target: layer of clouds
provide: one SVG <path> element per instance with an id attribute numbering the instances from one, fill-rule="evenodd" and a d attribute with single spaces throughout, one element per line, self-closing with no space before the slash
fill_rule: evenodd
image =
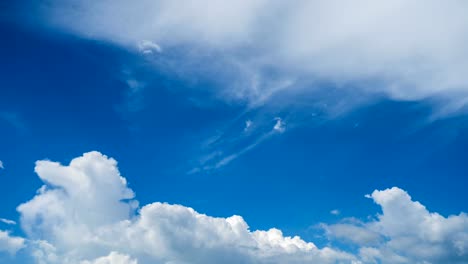
<path id="1" fill-rule="evenodd" d="M 18 207 L 22 227 L 28 237 L 28 250 L 37 263 L 123 264 L 162 263 L 269 263 L 351 263 L 466 263 L 468 259 L 468 216 L 464 213 L 447 217 L 429 211 L 418 202 L 413 201 L 405 191 L 395 187 L 387 190 L 373 192 L 369 197 L 382 208 L 382 214 L 367 222 L 350 218 L 336 224 L 321 224 L 332 244 L 335 240 L 353 245 L 358 251 L 346 252 L 332 246 L 321 248 L 296 236 L 292 237 L 285 236 L 277 229 L 251 231 L 242 217 L 235 215 L 227 218 L 207 216 L 188 207 L 156 202 L 139 207 L 133 192 L 119 172 L 116 161 L 98 152 L 90 152 L 72 160 L 68 166 L 50 161 L 38 161 L 35 170 L 44 184 L 34 198 Z M 0 234 L 0 248 L 14 253 L 24 245 L 24 239 L 12 237 L 3 230 Z"/>
<path id="2" fill-rule="evenodd" d="M 346 96 L 341 95 L 345 104 L 355 104 L 363 94 L 384 94 L 392 98 L 402 100 L 436 99 L 446 102 L 440 111 L 453 112 L 463 108 L 468 101 L 468 54 L 465 44 L 468 40 L 467 2 L 457 0 L 375 1 L 367 0 L 349 1 L 280 1 L 248 0 L 229 2 L 206 0 L 185 1 L 183 5 L 167 0 L 143 0 L 135 2 L 120 0 L 70 0 L 66 1 L 48 1 L 39 8 L 42 23 L 87 38 L 106 41 L 145 53 L 162 50 L 177 50 L 181 56 L 174 62 L 162 64 L 180 74 L 198 73 L 227 81 L 219 89 L 223 99 L 242 98 L 254 103 L 263 102 L 279 91 L 288 89 L 313 90 L 317 87 L 315 81 L 322 81 L 347 89 Z"/>

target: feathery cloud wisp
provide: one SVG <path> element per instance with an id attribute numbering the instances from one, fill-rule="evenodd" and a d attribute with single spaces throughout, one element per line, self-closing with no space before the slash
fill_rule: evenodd
<path id="1" fill-rule="evenodd" d="M 464 70 L 468 67 L 468 55 L 465 45 L 468 39 L 468 19 L 464 12 L 468 6 L 464 1 L 451 0 L 442 2 L 431 0 L 377 2 L 368 0 L 350 1 L 278 1 L 250 0 L 228 3 L 209 0 L 194 0 L 184 3 L 184 9 L 174 2 L 166 0 L 130 2 L 121 0 L 79 1 L 44 1 L 40 9 L 43 24 L 88 38 L 103 40 L 132 49 L 139 43 L 137 48 L 146 52 L 158 51 L 163 47 L 168 50 L 178 50 L 182 56 L 176 58 L 177 63 L 162 63 L 166 71 L 172 65 L 178 65 L 173 70 L 179 74 L 200 74 L 218 79 L 221 73 L 226 83 L 217 87 L 223 98 L 241 98 L 253 102 L 263 101 L 279 91 L 290 90 L 313 91 L 317 89 L 317 81 L 329 83 L 348 91 L 339 96 L 342 102 L 351 105 L 370 94 L 383 94 L 391 98 L 402 100 L 417 100 L 431 98 L 445 101 L 443 111 L 450 112 L 463 108 L 468 100 L 468 78 Z M 206 63 L 206 58 L 210 58 L 210 63 Z"/>

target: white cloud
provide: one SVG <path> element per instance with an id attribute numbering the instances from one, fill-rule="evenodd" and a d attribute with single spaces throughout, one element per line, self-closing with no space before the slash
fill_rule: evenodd
<path id="1" fill-rule="evenodd" d="M 4 169 L 4 166 L 2 161 L 0 159 L 0 169 Z"/>
<path id="2" fill-rule="evenodd" d="M 468 216 L 463 213 L 446 217 L 430 212 L 418 202 L 413 201 L 405 191 L 395 187 L 368 195 L 383 209 L 375 219 L 364 222 L 352 218 L 344 219 L 336 224 L 320 224 L 333 245 L 334 240 L 349 243 L 358 249 L 355 254 L 328 247 L 321 248 L 296 236 L 292 237 L 285 236 L 277 229 L 251 231 L 242 216 L 214 217 L 201 214 L 189 207 L 156 202 L 138 208 L 133 192 L 118 171 L 116 161 L 97 152 L 90 152 L 72 160 L 70 164 L 65 166 L 51 161 L 37 161 L 35 170 L 44 184 L 33 199 L 19 206 L 21 225 L 28 237 L 27 249 L 38 263 L 90 264 L 119 263 L 131 264 L 158 263 L 263 263 L 267 264 L 282 263 L 350 263 L 354 264 L 375 263 L 466 263 L 468 259 Z M 9 236 L 7 232 L 0 231 L 0 248 L 13 253 L 25 245 L 24 239 Z"/>
<path id="3" fill-rule="evenodd" d="M 253 139 L 253 143 L 251 143 L 228 155 L 223 155 L 220 150 L 213 153 L 217 155 L 209 154 L 210 159 L 205 159 L 202 164 L 203 171 L 207 171 L 221 168 L 221 167 L 225 166 L 241 156 L 247 153 L 253 149 L 266 140 L 270 138 L 277 133 L 281 133 L 285 132 L 285 125 L 281 118 L 277 117 L 273 120 L 276 120 L 275 125 L 269 130 L 261 132 L 253 136 L 249 137 L 251 135 L 242 135 L 235 140 L 230 141 L 236 143 L 242 139 Z M 244 133 L 245 131 L 252 127 L 253 121 L 248 120 L 244 129 Z M 200 168 L 192 172 L 197 172 L 202 171 Z"/>
<path id="4" fill-rule="evenodd" d="M 18 210 L 21 215 L 21 226 L 29 236 L 35 238 L 45 233 L 54 238 L 48 242 L 63 241 L 70 242 L 74 239 L 85 237 L 87 229 L 117 222 L 128 218 L 133 212 L 137 205 L 136 201 L 132 200 L 134 193 L 127 186 L 126 178 L 121 177 L 116 166 L 117 162 L 97 152 L 89 152 L 79 158 L 72 160 L 68 167 L 58 163 L 45 160 L 36 162 L 35 172 L 47 186 L 30 201 L 19 206 Z M 59 223 L 62 230 L 58 231 L 56 227 Z M 62 237 L 65 233 L 68 237 Z"/>
<path id="5" fill-rule="evenodd" d="M 339 215 L 341 213 L 338 209 L 334 209 L 330 211 L 330 214 L 335 215 Z"/>
<path id="6" fill-rule="evenodd" d="M 138 43 L 138 48 L 141 53 L 146 54 L 153 54 L 154 52 L 161 53 L 162 51 L 161 47 L 157 44 L 151 41 L 145 40 L 142 41 Z"/>
<path id="7" fill-rule="evenodd" d="M 10 235 L 7 231 L 4 231 L 0 230 L 0 252 L 5 251 L 11 254 L 16 254 L 17 251 L 21 249 L 25 246 L 25 241 L 23 238 L 11 236 Z"/>
<path id="8" fill-rule="evenodd" d="M 0 218 L 0 222 L 2 222 L 8 225 L 16 225 L 16 222 L 12 220 L 3 218 Z"/>
<path id="9" fill-rule="evenodd" d="M 339 240 L 343 242 L 349 242 L 356 245 L 362 246 L 371 245 L 375 245 L 383 239 L 382 235 L 377 232 L 371 230 L 359 222 L 355 223 L 341 223 L 329 225 L 321 225 L 329 238 Z"/>
<path id="10" fill-rule="evenodd" d="M 286 131 L 286 125 L 282 118 L 277 117 L 273 118 L 265 114 L 262 118 L 258 118 L 254 121 L 248 119 L 243 123 L 238 123 L 236 119 L 229 125 L 225 127 L 209 140 L 203 143 L 200 148 L 208 152 L 198 160 L 198 164 L 188 172 L 190 174 L 194 173 L 207 172 L 221 168 L 229 164 L 238 158 L 254 149 L 265 141 L 276 135 L 281 134 Z M 243 125 L 243 129 L 239 130 L 239 125 Z M 242 114 L 238 119 L 243 116 Z"/>
<path id="11" fill-rule="evenodd" d="M 285 130 L 285 125 L 282 119 L 278 117 L 275 118 L 276 122 L 273 128 L 273 130 L 279 132 L 279 133 L 283 133 Z"/>
<path id="12" fill-rule="evenodd" d="M 375 191 L 366 197 L 372 198 L 382 209 L 383 213 L 377 216 L 376 220 L 365 222 L 343 223 L 332 225 L 324 225 L 327 235 L 340 239 L 344 239 L 361 246 L 360 251 L 360 256 L 364 263 L 466 263 L 468 259 L 468 217 L 465 213 L 444 217 L 437 213 L 431 213 L 420 203 L 413 200 L 404 190 L 395 187 L 381 191 Z"/>
<path id="13" fill-rule="evenodd" d="M 162 203 L 154 203 L 143 206 L 136 214 L 133 192 L 127 187 L 127 181 L 119 174 L 116 161 L 96 152 L 91 152 L 72 160 L 68 166 L 49 161 L 37 161 L 35 171 L 46 185 L 34 198 L 18 207 L 22 227 L 32 242 L 30 250 L 38 263 L 108 263 L 114 259 L 129 263 L 213 263 L 301 263 L 308 261 L 323 263 L 334 263 L 338 261 L 350 261 L 356 259 L 352 255 L 328 248 L 319 249 L 312 243 L 308 243 L 297 237 L 284 237 L 281 231 L 276 229 L 251 231 L 242 217 L 236 216 L 225 218 L 210 217 L 199 213 L 187 207 Z"/>
<path id="14" fill-rule="evenodd" d="M 143 39 L 155 51 L 159 45 L 150 44 L 156 42 L 167 49 L 178 49 L 186 51 L 174 70 L 180 72 L 194 72 L 193 65 L 217 79 L 224 71 L 230 71 L 229 88 L 222 91 L 224 98 L 241 97 L 255 102 L 269 97 L 279 90 L 290 89 L 314 90 L 316 80 L 332 83 L 338 87 L 350 87 L 342 101 L 353 104 L 370 94 L 385 94 L 390 97 L 403 100 L 416 100 L 434 97 L 449 101 L 442 110 L 448 112 L 462 109 L 468 100 L 468 76 L 465 71 L 468 66 L 468 55 L 465 44 L 468 39 L 468 18 L 465 11 L 468 7 L 468 2 L 455 0 L 444 1 L 428 0 L 404 1 L 339 0 L 323 1 L 278 1 L 250 0 L 230 2 L 221 2 L 210 0 L 196 0 L 186 1 L 183 6 L 168 0 L 144 0 L 137 3 L 122 0 L 80 1 L 49 1 L 41 7 L 42 16 L 47 24 L 84 37 L 107 41 L 130 48 Z"/>
<path id="15" fill-rule="evenodd" d="M 250 129 L 253 124 L 254 123 L 250 120 L 247 120 L 245 123 L 244 131 L 246 132 Z"/>

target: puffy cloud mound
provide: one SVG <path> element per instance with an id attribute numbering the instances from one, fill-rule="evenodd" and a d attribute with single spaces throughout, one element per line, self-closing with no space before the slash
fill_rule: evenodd
<path id="1" fill-rule="evenodd" d="M 377 190 L 367 197 L 373 199 L 383 210 L 375 219 L 364 222 L 351 218 L 336 224 L 322 224 L 332 245 L 335 240 L 352 245 L 355 250 L 347 252 L 330 247 L 320 248 L 297 237 L 286 237 L 277 229 L 251 231 L 242 217 L 235 215 L 227 218 L 206 216 L 188 207 L 157 202 L 139 207 L 127 182 L 120 174 L 115 160 L 97 152 L 89 152 L 65 165 L 49 161 L 37 161 L 35 170 L 44 184 L 34 198 L 18 207 L 22 227 L 28 236 L 28 249 L 37 263 L 98 264 L 191 263 L 195 264 L 226 263 L 263 263 L 267 264 L 284 263 L 347 263 L 351 264 L 376 263 L 468 263 L 468 216 L 463 213 L 446 217 L 430 212 L 420 203 L 412 200 L 408 193 L 396 187 L 381 191 Z M 6 232 L 0 231 L 0 249 L 14 253 L 25 244 L 24 239 L 9 236 Z"/>
<path id="2" fill-rule="evenodd" d="M 414 100 L 435 97 L 449 99 L 451 103 L 445 111 L 460 109 L 468 102 L 468 78 L 465 70 L 468 66 L 468 55 L 465 44 L 468 39 L 468 18 L 465 11 L 468 7 L 468 2 L 456 0 L 376 1 L 369 0 L 287 1 L 245 0 L 232 2 L 207 0 L 195 0 L 185 1 L 183 6 L 171 0 L 146 0 L 129 2 L 124 0 L 54 0 L 48 1 L 40 7 L 43 23 L 83 37 L 107 41 L 135 50 L 141 49 L 142 43 L 159 43 L 150 45 L 156 51 L 161 50 L 160 46 L 169 53 L 168 57 L 174 56 L 174 49 L 183 54 L 183 58 L 178 57 L 176 62 L 163 63 L 164 55 L 158 56 L 158 62 L 167 69 L 174 65 L 179 74 L 198 72 L 216 76 L 217 81 L 222 75 L 230 85 L 223 92 L 224 98 L 238 97 L 261 101 L 278 91 L 287 88 L 312 90 L 316 80 L 330 82 L 339 87 L 350 87 L 351 91 L 343 100 L 351 103 L 366 93 L 382 93 L 395 99 Z M 205 64 L 208 57 L 211 65 Z"/>
<path id="3" fill-rule="evenodd" d="M 58 163 L 45 160 L 36 162 L 35 171 L 41 180 L 46 184 L 38 190 L 38 194 L 30 201 L 19 206 L 18 210 L 21 215 L 21 226 L 30 237 L 40 237 L 47 234 L 47 240 L 60 241 L 72 244 L 82 238 L 90 229 L 128 219 L 137 205 L 136 201 L 131 200 L 134 196 L 133 191 L 127 187 L 126 179 L 121 177 L 117 168 L 117 163 L 114 159 L 110 159 L 98 152 L 89 152 L 78 158 L 72 160 L 68 166 L 63 166 Z"/>
<path id="4" fill-rule="evenodd" d="M 163 203 L 154 203 L 143 206 L 135 213 L 137 201 L 133 200 L 133 191 L 128 188 L 126 180 L 119 174 L 116 161 L 97 152 L 91 152 L 74 159 L 66 166 L 50 161 L 37 161 L 35 170 L 45 184 L 33 199 L 19 206 L 18 210 L 21 215 L 21 225 L 32 241 L 31 250 L 38 263 L 133 263 L 229 263 L 302 263 L 306 261 L 324 263 L 348 262 L 356 259 L 352 255 L 328 248 L 319 249 L 312 243 L 308 243 L 297 237 L 285 237 L 280 230 L 272 229 L 265 231 L 251 231 L 242 217 L 217 218 L 198 213 L 191 208 Z"/>
<path id="5" fill-rule="evenodd" d="M 340 239 L 345 239 L 360 246 L 360 258 L 366 263 L 468 263 L 468 216 L 464 213 L 457 215 L 452 215 L 446 218 L 437 213 L 431 213 L 420 203 L 412 200 L 408 193 L 401 189 L 395 187 L 381 191 L 375 191 L 366 197 L 372 198 L 382 209 L 383 213 L 379 215 L 376 220 L 365 223 L 357 221 L 348 221 L 349 223 L 343 223 L 332 225 L 323 225 L 328 235 Z"/>
<path id="6" fill-rule="evenodd" d="M 4 251 L 10 253 L 10 254 L 14 254 L 25 246 L 25 241 L 23 238 L 11 236 L 8 232 L 0 230 L 0 252 Z"/>

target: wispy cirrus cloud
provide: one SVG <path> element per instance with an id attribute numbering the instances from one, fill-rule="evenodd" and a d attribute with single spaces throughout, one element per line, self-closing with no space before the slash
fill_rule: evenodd
<path id="1" fill-rule="evenodd" d="M 267 102 L 277 93 L 287 91 L 298 91 L 312 93 L 326 88 L 316 83 L 324 82 L 347 92 L 335 94 L 342 103 L 351 106 L 361 101 L 363 95 L 370 101 L 375 94 L 398 100 L 430 100 L 441 102 L 439 110 L 446 114 L 463 109 L 468 99 L 468 78 L 465 73 L 468 59 L 465 44 L 468 39 L 468 20 L 464 11 L 468 6 L 464 1 L 405 1 L 377 2 L 368 0 L 350 1 L 280 1 L 248 0 L 229 3 L 206 0 L 195 0 L 186 2 L 183 8 L 171 1 L 153 1 L 147 0 L 136 2 L 102 0 L 98 1 L 76 0 L 38 2 L 40 12 L 36 14 L 45 25 L 84 37 L 110 42 L 143 53 L 158 52 L 164 47 L 169 56 L 160 55 L 154 64 L 180 76 L 189 75 L 215 80 L 219 84 L 213 92 L 220 94 L 219 98 L 223 100 L 245 100 L 254 105 Z"/>
<path id="2" fill-rule="evenodd" d="M 0 218 L 0 222 L 1 222 L 8 225 L 16 225 L 16 222 L 12 220 L 3 218 Z"/>
<path id="3" fill-rule="evenodd" d="M 206 143 L 204 147 L 206 154 L 201 154 L 201 158 L 198 160 L 198 164 L 188 172 L 189 174 L 203 172 L 208 172 L 222 168 L 243 155 L 252 150 L 260 144 L 274 136 L 285 132 L 286 125 L 281 117 L 276 117 L 269 122 L 262 120 L 258 122 L 254 125 L 254 121 L 247 119 L 244 124 L 243 130 L 235 126 L 226 128 L 226 133 L 222 133 L 213 140 Z"/>

